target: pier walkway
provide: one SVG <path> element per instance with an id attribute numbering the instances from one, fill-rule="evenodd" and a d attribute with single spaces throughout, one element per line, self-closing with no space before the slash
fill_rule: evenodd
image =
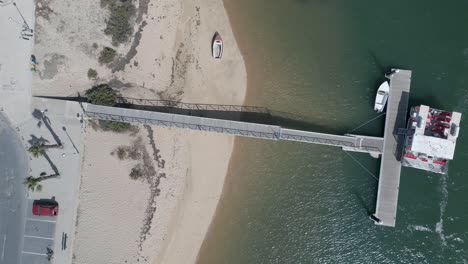
<path id="1" fill-rule="evenodd" d="M 398 130 L 406 127 L 406 119 L 408 106 L 411 76 L 411 71 L 403 70 L 399 70 L 390 77 L 390 88 L 389 97 L 387 105 L 385 126 L 384 135 L 384 142 L 382 154 L 377 198 L 376 211 L 374 216 L 380 220 L 377 224 L 393 227 L 395 226 L 398 200 L 401 166 L 400 159 L 401 159 L 404 136 L 398 133 Z"/>
<path id="2" fill-rule="evenodd" d="M 351 151 L 369 153 L 375 157 L 382 155 L 376 207 L 376 211 L 372 218 L 376 224 L 395 227 L 401 167 L 401 159 L 404 136 L 398 132 L 406 127 L 406 118 L 408 106 L 411 77 L 411 71 L 403 70 L 396 70 L 389 76 L 390 82 L 390 89 L 387 107 L 384 134 L 384 138 L 355 135 L 337 135 L 298 130 L 288 129 L 273 125 L 254 122 L 249 122 L 204 116 L 205 111 L 234 112 L 258 112 L 259 108 L 251 107 L 242 107 L 228 106 L 224 107 L 208 105 L 184 104 L 168 105 L 164 103 L 138 99 L 121 99 L 116 107 L 95 105 L 88 103 L 82 103 L 84 114 L 89 118 L 101 120 L 108 120 L 132 123 L 150 124 L 167 127 L 173 127 L 222 133 L 240 136 L 276 140 L 283 140 L 334 146 L 339 147 L 346 151 Z M 259 114 L 268 114 L 268 110 L 261 110 Z M 167 112 L 167 107 L 174 107 L 171 112 Z"/>
<path id="3" fill-rule="evenodd" d="M 238 121 L 217 119 L 197 116 L 167 113 L 152 111 L 96 105 L 87 103 L 83 103 L 84 112 L 87 117 L 94 119 L 157 125 L 167 127 L 175 127 L 196 130 L 208 131 L 248 137 L 276 140 L 285 140 L 342 147 L 344 150 L 369 153 L 375 155 L 382 153 L 383 145 L 383 138 L 354 135 L 337 135 L 296 130 L 283 128 L 279 126 Z"/>

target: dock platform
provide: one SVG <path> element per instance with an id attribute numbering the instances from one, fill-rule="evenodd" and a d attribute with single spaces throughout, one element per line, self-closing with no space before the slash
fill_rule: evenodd
<path id="1" fill-rule="evenodd" d="M 395 227 L 397 209 L 399 188 L 401 168 L 401 159 L 404 135 L 398 134 L 398 129 L 406 127 L 406 121 L 408 106 L 411 77 L 411 71 L 405 70 L 396 70 L 390 77 L 390 88 L 387 106 L 384 134 L 383 148 L 381 160 L 380 173 L 377 198 L 376 211 L 374 215 L 379 221 L 374 222 L 377 224 L 391 227 Z"/>

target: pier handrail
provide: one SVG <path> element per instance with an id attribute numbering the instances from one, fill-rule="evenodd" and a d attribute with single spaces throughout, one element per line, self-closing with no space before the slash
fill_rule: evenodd
<path id="1" fill-rule="evenodd" d="M 231 105 L 211 104 L 189 103 L 180 102 L 178 101 L 164 100 L 142 99 L 126 97 L 116 97 L 116 104 L 122 104 L 139 105 L 157 107 L 167 107 L 184 109 L 193 110 L 216 111 L 237 112 L 253 112 L 257 113 L 270 114 L 269 109 L 265 107 L 249 106 Z"/>

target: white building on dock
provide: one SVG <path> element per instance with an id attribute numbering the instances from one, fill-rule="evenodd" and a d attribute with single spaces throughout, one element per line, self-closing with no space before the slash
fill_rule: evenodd
<path id="1" fill-rule="evenodd" d="M 453 159 L 455 150 L 456 143 L 459 133 L 459 128 L 461 117 L 461 113 L 455 112 L 449 112 L 432 108 L 426 105 L 422 105 L 411 108 L 407 134 L 405 141 L 402 160 L 402 166 L 411 167 L 425 170 L 437 173 L 446 174 L 448 171 L 448 161 Z"/>

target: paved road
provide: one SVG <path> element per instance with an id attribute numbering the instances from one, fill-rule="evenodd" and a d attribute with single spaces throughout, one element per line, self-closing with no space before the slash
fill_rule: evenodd
<path id="1" fill-rule="evenodd" d="M 25 193 L 25 189 L 22 183 L 28 172 L 28 158 L 22 145 L 20 140 L 15 132 L 10 126 L 9 122 L 0 113 L 0 264 L 5 264 L 20 263 L 21 248 L 24 230 L 25 208 L 26 204 Z"/>

